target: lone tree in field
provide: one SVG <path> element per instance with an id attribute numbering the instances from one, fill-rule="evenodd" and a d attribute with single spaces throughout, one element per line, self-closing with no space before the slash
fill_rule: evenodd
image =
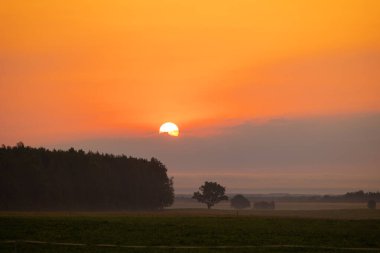
<path id="1" fill-rule="evenodd" d="M 193 199 L 197 199 L 199 201 L 197 202 L 205 203 L 209 209 L 213 206 L 219 202 L 223 200 L 228 200 L 228 198 L 225 194 L 225 187 L 222 186 L 215 182 L 208 182 L 206 181 L 203 185 L 199 187 L 199 191 L 198 192 L 194 192 Z"/>
<path id="2" fill-rule="evenodd" d="M 249 200 L 247 198 L 240 194 L 237 194 L 230 200 L 231 206 L 232 207 L 236 209 L 237 209 L 237 213 L 238 215 L 238 210 L 241 209 L 247 208 L 251 206 L 251 204 Z"/>

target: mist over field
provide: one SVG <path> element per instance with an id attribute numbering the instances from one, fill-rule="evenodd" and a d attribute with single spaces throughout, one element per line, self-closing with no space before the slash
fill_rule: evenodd
<path id="1" fill-rule="evenodd" d="M 263 121 L 253 120 L 222 128 L 216 126 L 212 129 L 216 134 L 204 136 L 197 136 L 185 130 L 178 139 L 168 139 L 154 134 L 141 137 L 113 137 L 98 139 L 88 139 L 51 145 L 51 148 L 68 148 L 72 146 L 86 150 L 129 155 L 148 158 L 153 157 L 159 157 L 168 167 L 170 176 L 174 176 L 174 181 L 177 193 L 191 193 L 198 188 L 199 184 L 206 180 L 215 180 L 226 185 L 229 192 L 262 193 L 302 193 L 339 194 L 357 190 L 376 191 L 380 182 L 380 155 L 380 114 L 358 114 L 353 116 L 349 115 L 317 117 L 293 118 L 281 118 Z"/>

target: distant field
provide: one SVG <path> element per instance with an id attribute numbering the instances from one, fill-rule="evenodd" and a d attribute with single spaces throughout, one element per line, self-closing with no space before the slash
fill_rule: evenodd
<path id="1" fill-rule="evenodd" d="M 156 212 L 74 213 L 55 212 L 45 213 L 0 213 L 0 252 L 60 252 L 64 253 L 89 252 L 375 252 L 380 248 L 380 210 L 334 210 L 312 211 L 247 211 L 238 216 L 232 210 L 168 210 Z M 79 245 L 61 245 L 53 243 L 74 243 Z"/>
<path id="2" fill-rule="evenodd" d="M 276 210 L 330 210 L 335 209 L 333 210 L 344 209 L 367 209 L 367 202 L 291 202 L 277 201 L 276 204 Z M 174 209 L 195 208 L 205 208 L 205 205 L 200 203 L 195 200 L 191 199 L 177 199 L 174 203 L 170 208 Z M 232 209 L 229 201 L 224 201 L 214 206 L 214 209 L 228 210 Z"/>

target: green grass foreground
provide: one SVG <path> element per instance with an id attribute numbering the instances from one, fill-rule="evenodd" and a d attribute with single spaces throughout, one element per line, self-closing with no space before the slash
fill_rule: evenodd
<path id="1" fill-rule="evenodd" d="M 0 241 L 15 240 L 21 240 L 17 244 L 11 243 L 0 243 L 0 252 L 73 252 L 208 252 L 356 252 L 375 252 L 368 250 L 350 250 L 341 248 L 380 248 L 380 219 L 349 219 L 290 217 L 279 215 L 265 216 L 258 214 L 236 216 L 231 213 L 215 212 L 190 212 L 173 211 L 160 213 L 106 213 L 92 214 L 80 213 L 74 214 L 52 213 L 39 214 L 23 213 L 0 213 Z M 183 248 L 158 248 L 154 246 L 245 246 L 244 245 L 259 246 L 255 248 L 195 248 L 191 249 Z M 27 240 L 50 242 L 78 243 L 87 244 L 84 246 L 70 246 L 21 242 Z M 147 248 L 97 247 L 98 244 L 134 245 L 139 246 L 152 246 Z M 306 246 L 309 248 L 279 248 L 261 247 L 271 245 L 291 245 Z M 372 212 L 377 217 L 380 211 L 376 210 Z M 335 247 L 339 249 L 320 248 L 318 247 Z M 331 214 L 335 216 L 337 211 Z"/>

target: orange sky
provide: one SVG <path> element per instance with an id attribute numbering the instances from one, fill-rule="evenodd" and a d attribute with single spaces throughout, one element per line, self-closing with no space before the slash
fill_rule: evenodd
<path id="1" fill-rule="evenodd" d="M 228 124 L 228 120 L 241 121 L 249 119 L 279 117 L 300 117 L 318 115 L 345 114 L 380 111 L 380 1 L 376 0 L 258 1 L 253 0 L 221 1 L 183 1 L 171 0 L 101 1 L 51 0 L 29 1 L 13 0 L 0 2 L 0 141 L 11 145 L 20 140 L 32 145 L 89 136 L 120 135 L 142 135 L 158 130 L 159 125 L 166 120 L 175 122 L 185 131 L 197 134 L 197 126 Z"/>

